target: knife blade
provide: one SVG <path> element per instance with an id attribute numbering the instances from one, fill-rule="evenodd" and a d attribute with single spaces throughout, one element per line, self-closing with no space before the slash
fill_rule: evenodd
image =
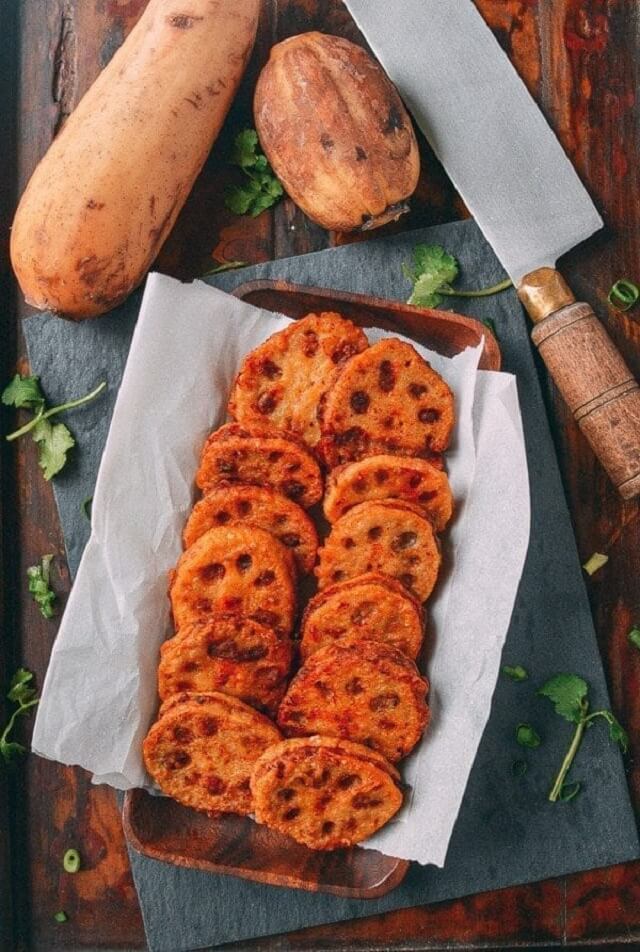
<path id="1" fill-rule="evenodd" d="M 472 0 L 370 0 L 345 0 L 346 6 L 407 105 L 518 290 L 519 296 L 534 322 L 533 339 L 576 420 L 621 494 L 628 499 L 640 494 L 640 388 L 588 304 L 578 303 L 555 267 L 558 258 L 602 227 L 603 221 L 553 131 Z"/>

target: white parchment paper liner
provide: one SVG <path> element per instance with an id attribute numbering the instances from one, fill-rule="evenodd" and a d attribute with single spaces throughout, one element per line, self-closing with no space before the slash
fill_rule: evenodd
<path id="1" fill-rule="evenodd" d="M 210 430 L 223 422 L 229 389 L 243 355 L 288 323 L 288 319 L 256 308 L 197 281 L 189 286 L 155 273 L 149 277 L 97 481 L 92 508 L 92 529 L 53 649 L 34 728 L 33 750 L 42 756 L 89 770 L 96 781 L 122 789 L 147 785 L 140 745 L 157 709 L 156 674 L 160 645 L 170 632 L 167 574 L 181 552 L 180 535 L 194 497 L 193 480 L 202 443 Z M 480 351 L 470 349 L 450 360 L 418 347 L 454 389 L 458 417 L 448 465 L 458 513 L 445 539 L 445 571 L 429 607 L 430 646 L 428 660 L 433 720 L 424 741 L 401 768 L 411 790 L 401 814 L 367 844 L 395 856 L 442 865 L 473 761 L 487 720 L 505 638 L 526 553 L 529 531 L 528 477 L 515 380 L 509 375 L 476 371 Z M 385 332 L 371 331 L 371 341 Z"/>

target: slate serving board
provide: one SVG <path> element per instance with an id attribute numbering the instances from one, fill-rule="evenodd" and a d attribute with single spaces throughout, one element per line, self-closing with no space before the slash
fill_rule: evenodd
<path id="1" fill-rule="evenodd" d="M 571 727 L 558 719 L 549 703 L 535 697 L 535 687 L 556 672 L 571 671 L 587 677 L 594 705 L 610 705 L 587 598 L 523 314 L 513 290 L 493 298 L 454 301 L 456 310 L 495 323 L 503 355 L 504 369 L 517 375 L 528 454 L 532 499 L 531 543 L 504 652 L 505 663 L 521 663 L 532 673 L 531 681 L 518 685 L 499 678 L 489 720 L 472 773 L 443 870 L 413 864 L 405 881 L 393 892 L 376 901 L 351 900 L 272 887 L 172 867 L 130 853 L 150 948 L 156 952 L 178 952 L 448 899 L 640 858 L 638 836 L 620 755 L 599 727 L 587 733 L 573 776 L 584 780 L 584 791 L 570 804 L 548 804 L 546 795 L 569 738 Z M 109 392 L 94 405 L 67 415 L 79 443 L 72 463 L 56 480 L 54 486 L 72 574 L 76 569 L 90 529 L 80 505 L 91 494 L 140 300 L 139 292 L 114 314 L 76 326 L 44 314 L 24 323 L 32 371 L 41 374 L 45 391 L 52 400 L 86 392 L 100 380 L 108 379 Z M 461 286 L 487 286 L 505 277 L 500 265 L 474 222 L 463 222 L 273 262 L 207 279 L 227 291 L 250 279 L 270 278 L 404 300 L 410 288 L 400 269 L 416 242 L 440 243 L 459 258 L 462 268 Z M 539 749 L 525 754 L 530 766 L 524 778 L 513 778 L 511 764 L 524 755 L 513 739 L 516 723 L 531 721 L 546 741 Z"/>

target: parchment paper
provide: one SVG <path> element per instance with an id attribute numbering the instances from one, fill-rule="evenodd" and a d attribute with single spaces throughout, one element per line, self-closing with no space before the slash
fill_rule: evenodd
<path id="1" fill-rule="evenodd" d="M 157 274 L 149 278 L 99 473 L 92 510 L 92 535 L 84 554 L 52 654 L 35 725 L 33 749 L 42 756 L 87 768 L 96 780 L 123 789 L 147 784 L 139 747 L 157 708 L 155 678 L 160 644 L 170 632 L 165 576 L 180 554 L 180 532 L 193 501 L 193 479 L 201 446 L 209 430 L 223 422 L 229 387 L 243 355 L 288 321 L 260 310 L 198 282 L 187 286 Z M 453 388 L 459 417 L 448 463 L 458 514 L 447 536 L 443 577 L 429 606 L 431 635 L 427 667 L 431 682 L 432 725 L 421 746 L 403 766 L 403 776 L 413 786 L 403 814 L 370 842 L 390 854 L 441 866 L 489 710 L 504 641 L 526 553 L 529 530 L 529 497 L 526 461 L 514 377 L 476 371 L 479 352 L 470 350 L 452 360 L 422 351 Z"/>

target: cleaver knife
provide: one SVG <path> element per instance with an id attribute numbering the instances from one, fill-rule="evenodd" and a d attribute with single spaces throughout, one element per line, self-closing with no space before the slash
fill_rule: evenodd
<path id="1" fill-rule="evenodd" d="M 623 498 L 630 499 L 640 494 L 640 388 L 588 303 L 578 303 L 555 266 L 559 257 L 603 226 L 602 220 L 555 135 L 472 0 L 345 0 L 346 6 L 398 90 L 517 289 L 519 297 L 533 321 L 532 338 L 573 416 Z"/>

